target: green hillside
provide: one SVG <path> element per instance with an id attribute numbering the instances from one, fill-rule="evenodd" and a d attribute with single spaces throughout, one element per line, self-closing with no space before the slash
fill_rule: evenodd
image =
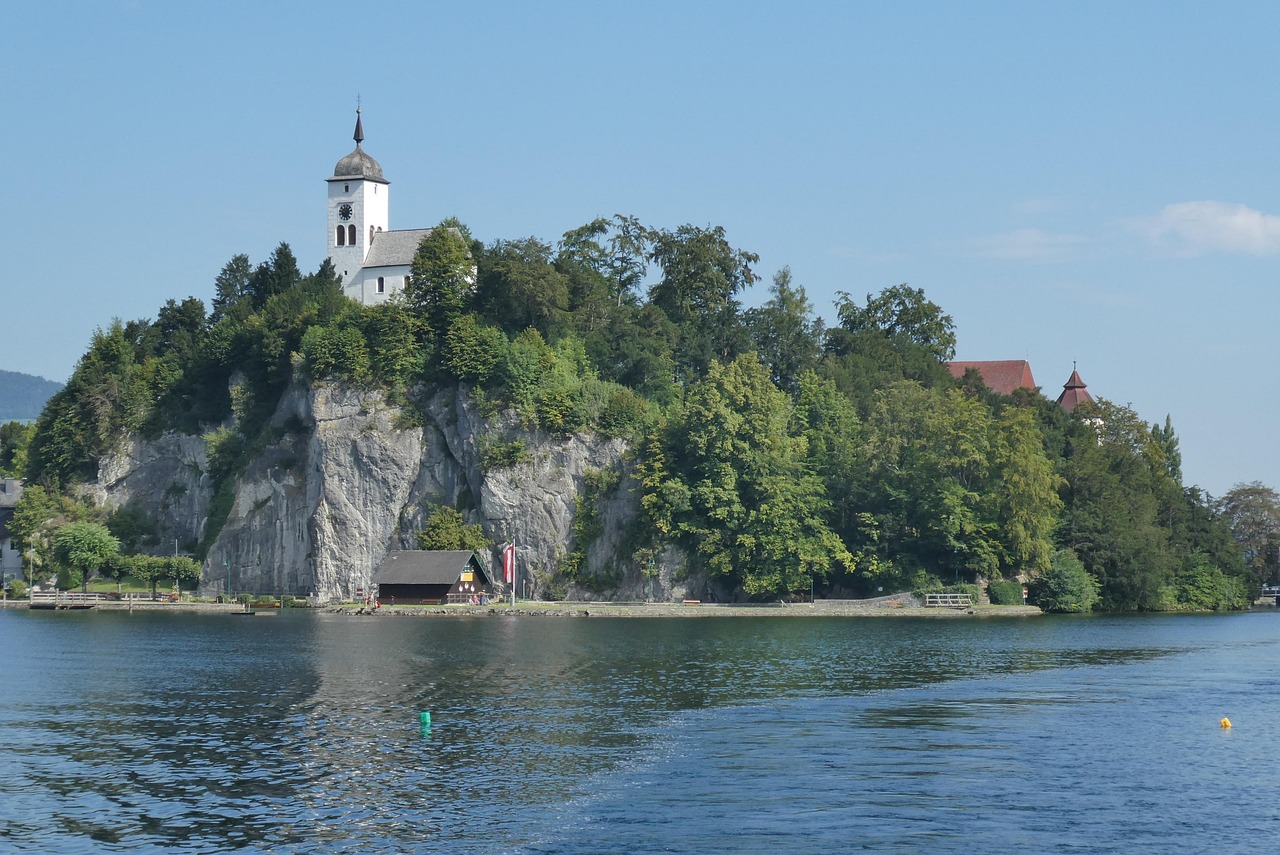
<path id="1" fill-rule="evenodd" d="M 37 418 L 48 399 L 62 388 L 62 384 L 24 373 L 0 370 L 0 423 L 8 421 L 27 421 Z"/>

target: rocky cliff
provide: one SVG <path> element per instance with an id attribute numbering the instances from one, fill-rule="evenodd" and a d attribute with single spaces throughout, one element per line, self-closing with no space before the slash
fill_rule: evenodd
<path id="1" fill-rule="evenodd" d="M 272 423 L 272 439 L 235 479 L 233 507 L 208 551 L 200 588 L 206 594 L 250 592 L 313 595 L 324 601 L 353 598 L 358 590 L 369 590 L 373 572 L 390 549 L 413 548 L 431 505 L 456 506 L 497 545 L 513 539 L 519 547 L 520 594 L 544 594 L 553 586 L 571 597 L 586 595 L 568 580 L 554 577 L 570 554 L 578 555 L 577 578 L 606 579 L 609 593 L 622 597 L 642 597 L 646 585 L 624 545 L 636 518 L 637 500 L 622 441 L 589 436 L 553 437 L 522 427 L 511 412 L 484 418 L 464 388 L 451 388 L 437 393 L 418 414 L 388 403 L 381 392 L 322 385 L 294 388 L 283 397 Z M 90 493 L 106 506 L 132 505 L 160 522 L 162 539 L 194 546 L 209 525 L 214 496 L 203 439 L 172 434 L 153 442 L 131 439 L 122 450 L 104 459 Z M 574 543 L 574 515 L 588 502 L 595 523 L 590 543 Z M 658 590 L 666 596 L 684 596 L 683 586 L 671 586 L 671 561 L 664 562 Z M 483 559 L 489 568 L 499 567 L 497 546 Z M 517 450 L 516 454 L 496 455 L 494 449 Z M 591 477 L 603 469 L 608 478 Z"/>

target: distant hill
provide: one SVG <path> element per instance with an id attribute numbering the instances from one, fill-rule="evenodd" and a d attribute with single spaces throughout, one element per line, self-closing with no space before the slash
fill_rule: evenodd
<path id="1" fill-rule="evenodd" d="M 0 370 L 0 423 L 16 420 L 21 421 L 33 420 L 38 417 L 47 400 L 62 388 L 62 384 L 47 380 L 43 378 L 23 373 Z"/>

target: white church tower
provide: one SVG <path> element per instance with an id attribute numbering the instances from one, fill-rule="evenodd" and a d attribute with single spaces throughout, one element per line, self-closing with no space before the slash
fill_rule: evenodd
<path id="1" fill-rule="evenodd" d="M 364 138 L 360 113 L 358 108 L 354 136 L 356 148 L 337 162 L 332 177 L 328 178 L 328 254 L 342 283 L 345 292 L 359 300 L 359 295 L 350 292 L 357 285 L 376 235 L 389 228 L 389 185 L 378 162 L 360 147 Z"/>
<path id="2" fill-rule="evenodd" d="M 389 182 L 385 180 L 380 165 L 362 149 L 363 133 L 360 112 L 358 108 L 354 137 L 357 148 L 338 162 L 328 182 L 328 256 L 340 278 L 344 294 L 366 305 L 383 303 L 409 285 L 414 257 L 421 242 L 430 233 L 431 229 L 390 230 L 389 225 Z"/>

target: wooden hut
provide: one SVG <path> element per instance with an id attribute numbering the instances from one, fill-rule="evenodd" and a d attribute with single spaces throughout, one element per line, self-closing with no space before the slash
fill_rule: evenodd
<path id="1" fill-rule="evenodd" d="M 390 552 L 374 572 L 373 582 L 377 587 L 379 600 L 385 604 L 426 604 L 465 603 L 484 594 L 493 595 L 493 582 L 474 553 L 466 550 L 447 551 L 439 550 L 402 550 Z"/>

